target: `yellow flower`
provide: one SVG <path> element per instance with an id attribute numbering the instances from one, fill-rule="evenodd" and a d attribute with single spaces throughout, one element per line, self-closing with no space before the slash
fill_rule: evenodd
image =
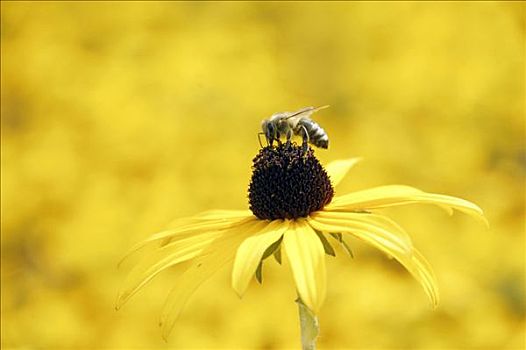
<path id="1" fill-rule="evenodd" d="M 395 259 L 406 268 L 421 285 L 434 306 L 438 305 L 439 297 L 436 279 L 427 261 L 413 246 L 410 238 L 403 228 L 386 216 L 374 213 L 375 209 L 419 203 L 435 204 L 451 212 L 455 209 L 485 221 L 481 208 L 471 202 L 458 198 L 439 194 L 427 193 L 412 187 L 399 185 L 381 186 L 339 196 L 333 197 L 333 189 L 359 160 L 358 158 L 335 161 L 323 168 L 310 150 L 305 154 L 300 147 L 287 143 L 276 148 L 264 147 L 254 160 L 253 173 L 249 190 L 250 210 L 213 210 L 195 216 L 174 221 L 167 230 L 155 234 L 133 248 L 132 252 L 150 244 L 158 244 L 157 248 L 131 271 L 117 300 L 117 308 L 121 307 L 126 301 L 155 276 L 167 268 L 188 260 L 192 261 L 169 295 L 161 318 L 164 339 L 170 333 L 187 300 L 198 287 L 224 265 L 233 261 L 232 286 L 239 296 L 243 295 L 254 275 L 261 281 L 261 262 L 273 254 L 280 263 L 282 249 L 289 262 L 300 300 L 316 315 L 324 301 L 326 293 L 326 279 L 325 254 L 335 255 L 329 239 L 336 238 L 335 242 L 346 245 L 342 235 L 351 235 L 368 243 Z"/>

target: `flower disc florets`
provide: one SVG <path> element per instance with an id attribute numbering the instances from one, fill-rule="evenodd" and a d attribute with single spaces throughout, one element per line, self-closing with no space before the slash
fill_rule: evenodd
<path id="1" fill-rule="evenodd" d="M 334 191 L 327 173 L 314 155 L 314 151 L 310 147 L 305 153 L 302 147 L 288 142 L 275 147 L 268 146 L 261 149 L 253 161 L 253 172 L 249 188 L 249 199 L 250 209 L 257 218 L 270 220 L 281 219 L 294 219 L 307 216 L 312 212 L 320 210 L 332 200 Z"/>

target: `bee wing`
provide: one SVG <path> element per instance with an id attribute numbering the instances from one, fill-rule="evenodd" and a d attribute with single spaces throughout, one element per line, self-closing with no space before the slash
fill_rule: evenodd
<path id="1" fill-rule="evenodd" d="M 287 115 L 284 119 L 289 119 L 294 118 L 299 120 L 301 118 L 309 117 L 314 113 L 322 109 L 328 108 L 330 106 L 328 105 L 323 105 L 325 106 L 315 107 L 306 107 L 299 110 L 295 112 L 290 112 L 286 113 L 291 115 Z"/>

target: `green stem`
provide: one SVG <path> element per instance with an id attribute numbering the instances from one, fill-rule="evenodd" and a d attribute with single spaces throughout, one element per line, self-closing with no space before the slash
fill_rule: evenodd
<path id="1" fill-rule="evenodd" d="M 301 331 L 302 350 L 316 350 L 316 339 L 319 333 L 319 324 L 316 315 L 312 313 L 299 297 L 296 301 L 298 305 Z"/>

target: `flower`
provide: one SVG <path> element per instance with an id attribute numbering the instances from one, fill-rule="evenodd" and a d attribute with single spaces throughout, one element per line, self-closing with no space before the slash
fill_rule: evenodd
<path id="1" fill-rule="evenodd" d="M 436 279 L 427 261 L 413 246 L 410 238 L 403 228 L 386 216 L 375 213 L 375 209 L 419 203 L 435 204 L 451 213 L 456 209 L 486 222 L 481 209 L 469 201 L 445 195 L 428 193 L 412 187 L 400 185 L 382 186 L 334 197 L 333 188 L 360 159 L 356 158 L 331 162 L 324 169 L 310 149 L 306 152 L 294 144 L 286 143 L 275 147 L 264 147 L 254 159 L 253 172 L 249 188 L 250 210 L 212 210 L 192 217 L 175 220 L 167 230 L 155 234 L 132 248 L 132 253 L 147 245 L 158 244 L 157 248 L 131 271 L 117 300 L 117 309 L 154 277 L 167 268 L 189 260 L 191 264 L 169 294 L 161 318 L 164 339 L 168 336 L 189 297 L 205 281 L 224 265 L 233 261 L 232 286 L 239 296 L 243 296 L 253 276 L 261 282 L 262 261 L 273 255 L 280 263 L 282 249 L 290 264 L 300 301 L 316 315 L 322 305 L 326 294 L 325 254 L 335 255 L 329 239 L 348 248 L 342 235 L 354 236 L 377 248 L 403 265 L 421 285 L 434 306 L 438 305 L 439 297 Z"/>

